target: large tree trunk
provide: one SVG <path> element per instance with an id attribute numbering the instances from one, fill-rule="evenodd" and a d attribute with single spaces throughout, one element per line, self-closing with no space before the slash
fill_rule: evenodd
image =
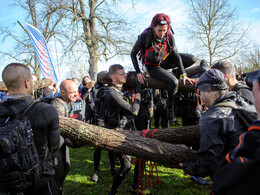
<path id="1" fill-rule="evenodd" d="M 140 136 L 136 136 L 132 134 L 127 131 L 120 131 L 112 130 L 84 123 L 76 119 L 72 119 L 60 116 L 60 128 L 63 136 L 70 139 L 73 143 L 79 146 L 84 145 L 89 145 L 118 153 L 127 154 L 142 158 L 146 160 L 150 160 L 161 164 L 167 167 L 178 167 L 178 163 L 183 162 L 189 162 L 195 160 L 195 152 L 191 150 L 187 147 L 183 145 L 178 145 L 162 142 L 156 139 L 144 138 Z"/>
<path id="2" fill-rule="evenodd" d="M 150 77 L 146 77 L 147 81 L 143 86 L 144 87 L 164 90 L 168 88 L 167 84 L 157 79 Z M 186 84 L 184 85 L 182 80 L 179 80 L 179 89 L 177 90 L 184 92 L 195 92 L 196 90 L 195 85 L 188 82 L 184 83 Z M 103 72 L 99 72 L 97 76 L 97 81 L 101 83 L 111 84 L 112 82 L 109 76 L 107 71 L 101 71 Z M 136 72 L 132 71 L 128 73 L 130 74 L 127 78 L 127 80 L 125 84 L 127 86 L 133 86 Z M 192 79 L 196 82 L 199 80 L 197 79 Z"/>

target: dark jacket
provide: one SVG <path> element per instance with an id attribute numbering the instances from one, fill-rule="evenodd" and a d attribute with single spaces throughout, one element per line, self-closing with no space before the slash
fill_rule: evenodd
<path id="1" fill-rule="evenodd" d="M 254 104 L 254 98 L 252 90 L 246 85 L 238 82 L 233 88 L 232 91 L 234 91 L 239 95 L 248 103 L 252 105 Z"/>
<path id="2" fill-rule="evenodd" d="M 138 130 L 149 129 L 150 123 L 150 117 L 152 117 L 153 113 L 153 90 L 149 88 L 144 88 L 141 93 L 141 97 L 140 108 L 137 116 L 135 116 L 135 125 L 137 129 Z"/>
<path id="3" fill-rule="evenodd" d="M 55 176 L 55 180 L 61 191 L 62 191 L 63 184 L 68 173 L 70 169 L 70 162 L 69 149 L 66 143 L 69 141 L 66 142 L 67 139 L 63 140 L 65 139 L 61 136 L 60 137 L 61 141 L 60 142 L 60 146 L 59 150 L 54 153 L 53 152 L 53 157 L 55 160 L 54 168 L 56 173 Z M 68 104 L 63 100 L 61 96 L 54 98 L 51 103 L 53 107 L 57 110 L 59 116 L 63 116 L 68 117 L 70 116 L 69 111 L 70 110 Z"/>
<path id="4" fill-rule="evenodd" d="M 58 115 L 55 109 L 50 105 L 45 103 L 39 102 L 34 105 L 28 110 L 26 114 L 30 121 L 32 126 L 34 137 L 35 145 L 36 145 L 40 160 L 43 165 L 43 171 L 41 176 L 40 181 L 49 180 L 55 173 L 52 164 L 52 158 L 50 153 L 58 150 L 60 139 L 59 120 Z M 0 114 L 0 118 L 7 116 L 11 111 L 15 113 L 19 113 L 31 104 L 33 101 L 31 96 L 26 94 L 19 94 L 19 96 L 10 96 L 7 100 L 0 104 L 0 108 L 1 112 Z M 45 159 L 45 153 L 48 154 Z"/>
<path id="5" fill-rule="evenodd" d="M 223 164 L 225 157 L 225 155 L 233 149 L 234 149 L 238 142 L 240 134 L 244 132 L 245 130 L 238 118 L 235 110 L 229 107 L 215 106 L 217 104 L 221 102 L 230 101 L 236 101 L 237 97 L 236 92 L 228 92 L 217 99 L 209 109 L 204 113 L 200 119 L 200 150 L 197 154 L 197 159 L 195 163 L 191 163 L 185 164 L 186 170 L 187 173 L 196 176 L 213 176 L 215 171 L 220 168 Z"/>
<path id="6" fill-rule="evenodd" d="M 111 129 L 118 128 L 122 129 L 135 130 L 134 119 L 133 121 L 133 116 L 137 116 L 139 111 L 140 106 L 140 102 L 139 100 L 135 100 L 132 105 L 130 104 L 128 100 L 120 90 L 116 86 L 112 85 L 113 86 L 109 86 L 105 93 L 105 97 L 106 111 L 106 116 L 108 120 L 105 120 L 106 126 L 106 127 Z"/>
<path id="7" fill-rule="evenodd" d="M 61 96 L 59 96 L 55 98 L 51 101 L 51 105 L 57 110 L 58 114 L 58 115 L 68 117 L 70 116 L 70 108 L 67 103 L 63 100 Z"/>
<path id="8" fill-rule="evenodd" d="M 260 179 L 259 181 L 260 168 L 260 121 L 255 121 L 248 130 L 248 132 L 243 133 L 240 137 L 240 141 L 236 148 L 231 152 L 227 154 L 226 158 L 228 163 L 226 166 L 217 171 L 214 177 L 214 183 L 213 190 L 214 194 L 226 195 L 227 194 L 235 194 L 239 195 L 245 194 L 256 195 L 260 194 Z"/>
<path id="9" fill-rule="evenodd" d="M 141 35 L 139 35 L 137 40 L 133 48 L 132 47 L 131 56 L 132 62 L 134 66 L 136 72 L 139 73 L 140 71 L 140 70 L 137 59 L 137 55 L 141 49 L 142 50 L 144 51 L 150 48 L 152 44 L 152 42 L 156 42 L 154 35 L 151 29 L 149 27 L 148 29 L 144 31 Z M 173 35 L 171 33 L 171 35 L 167 41 L 167 49 L 170 54 L 175 56 L 177 60 L 176 64 L 180 75 L 184 73 L 185 73 L 181 57 L 178 52 L 175 43 Z M 147 41 L 148 39 L 149 43 L 147 45 Z"/>
<path id="10" fill-rule="evenodd" d="M 89 88 L 85 87 L 83 87 L 81 91 L 81 99 L 83 100 L 82 109 L 82 113 L 84 117 L 85 122 L 90 124 L 94 124 L 94 118 L 95 112 L 94 114 L 95 109 L 94 96 L 94 88 L 92 88 L 89 92 Z"/>

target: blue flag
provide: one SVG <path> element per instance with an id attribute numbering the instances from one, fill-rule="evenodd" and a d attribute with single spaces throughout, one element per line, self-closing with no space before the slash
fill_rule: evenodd
<path id="1" fill-rule="evenodd" d="M 48 78 L 57 83 L 58 83 L 58 79 L 52 62 L 51 57 L 48 50 L 44 37 L 40 31 L 38 29 L 31 25 L 26 23 L 33 45 L 38 61 L 43 75 L 46 78 Z"/>

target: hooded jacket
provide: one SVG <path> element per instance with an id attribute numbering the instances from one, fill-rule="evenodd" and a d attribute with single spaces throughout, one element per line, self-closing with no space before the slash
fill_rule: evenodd
<path id="1" fill-rule="evenodd" d="M 35 144 L 39 155 L 40 160 L 42 163 L 43 167 L 42 175 L 40 179 L 41 181 L 47 180 L 53 175 L 55 174 L 52 163 L 52 158 L 50 153 L 58 150 L 60 139 L 59 120 L 57 112 L 52 106 L 42 102 L 40 102 L 35 104 L 27 111 L 26 115 L 29 119 L 32 126 Z M 26 94 L 17 94 L 12 96 L 7 97 L 7 100 L 0 104 L 0 119 L 3 119 L 11 115 L 15 115 L 22 112 L 26 108 L 34 101 L 30 95 Z"/>
<path id="2" fill-rule="evenodd" d="M 220 168 L 223 164 L 225 160 L 225 155 L 233 149 L 238 143 L 240 134 L 246 130 L 237 117 L 236 110 L 229 107 L 219 106 L 214 106 L 220 102 L 231 101 L 237 102 L 236 101 L 238 97 L 235 92 L 228 92 L 216 99 L 212 106 L 204 113 L 200 119 L 200 150 L 197 154 L 197 159 L 195 163 L 189 163 L 185 164 L 185 168 L 187 173 L 195 176 L 209 176 L 213 177 L 216 170 Z"/>

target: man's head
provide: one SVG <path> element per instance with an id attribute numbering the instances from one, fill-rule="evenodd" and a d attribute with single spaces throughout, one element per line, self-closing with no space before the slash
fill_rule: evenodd
<path id="1" fill-rule="evenodd" d="M 33 79 L 29 68 L 25 65 L 18 63 L 11 63 L 5 67 L 2 73 L 2 77 L 5 84 L 7 87 L 9 95 L 10 94 L 24 93 L 28 94 L 33 95 Z"/>
<path id="2" fill-rule="evenodd" d="M 78 88 L 77 84 L 74 81 L 67 79 L 63 81 L 62 82 L 60 85 L 60 95 L 67 104 L 70 102 L 75 102 L 78 95 Z"/>
<path id="3" fill-rule="evenodd" d="M 197 86 L 200 92 L 201 96 L 207 107 L 211 107 L 211 106 L 217 98 L 224 94 L 228 91 L 228 87 L 226 83 L 226 78 L 224 74 L 220 71 L 216 69 L 211 69 L 202 74 L 202 75 L 199 79 Z"/>
<path id="4" fill-rule="evenodd" d="M 109 69 L 109 75 L 112 80 L 113 84 L 116 85 L 121 85 L 125 83 L 126 81 L 126 74 L 122 65 L 118 64 L 113 64 L 115 65 L 111 65 Z"/>
<path id="5" fill-rule="evenodd" d="M 73 76 L 72 81 L 74 81 L 77 85 L 78 83 L 78 79 L 74 77 Z"/>
<path id="6" fill-rule="evenodd" d="M 226 79 L 227 77 L 226 82 L 229 87 L 229 90 L 233 90 L 231 89 L 236 85 L 237 81 L 236 76 L 236 70 L 235 68 L 230 62 L 226 61 L 220 61 L 218 62 L 214 64 L 213 64 L 212 68 L 220 70 L 226 77 Z"/>

